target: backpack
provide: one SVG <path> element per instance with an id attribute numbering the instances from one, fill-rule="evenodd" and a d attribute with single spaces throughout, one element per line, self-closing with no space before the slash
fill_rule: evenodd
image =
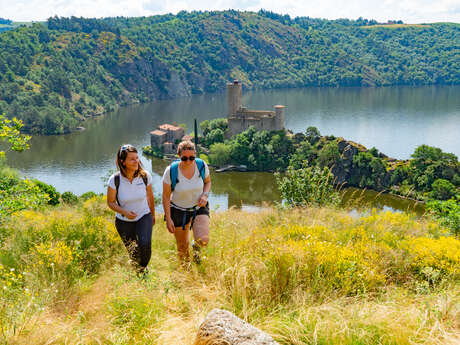
<path id="1" fill-rule="evenodd" d="M 171 165 L 170 169 L 171 187 L 171 192 L 174 191 L 176 184 L 179 183 L 178 176 L 178 168 L 180 160 L 175 160 Z M 203 160 L 196 157 L 195 161 L 197 165 L 200 175 L 204 184 L 205 178 L 205 164 Z"/>
<path id="2" fill-rule="evenodd" d="M 114 179 L 116 190 L 116 200 L 118 204 L 119 205 L 121 206 L 119 201 L 118 198 L 118 192 L 120 184 L 120 173 L 119 171 L 115 174 Z M 148 179 L 147 181 L 147 176 L 141 176 L 144 183 L 147 188 Z"/>

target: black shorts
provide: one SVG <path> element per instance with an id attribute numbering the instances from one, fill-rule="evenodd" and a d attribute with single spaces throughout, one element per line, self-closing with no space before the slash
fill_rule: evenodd
<path id="1" fill-rule="evenodd" d="M 171 217 L 173 221 L 175 227 L 182 227 L 188 224 L 193 216 L 194 212 L 193 210 L 189 211 L 186 211 L 178 209 L 171 205 Z M 206 206 L 200 208 L 196 210 L 196 215 L 207 215 L 209 218 L 209 203 L 207 203 Z M 184 221 L 184 212 L 185 214 L 185 224 Z"/>

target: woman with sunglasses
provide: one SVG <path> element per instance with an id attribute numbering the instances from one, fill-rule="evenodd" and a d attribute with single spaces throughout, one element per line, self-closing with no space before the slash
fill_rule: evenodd
<path id="1" fill-rule="evenodd" d="M 130 145 L 122 145 L 117 152 L 116 165 L 119 171 L 111 176 L 108 183 L 107 198 L 107 203 L 109 207 L 116 212 L 116 217 L 115 226 L 123 242 L 127 249 L 131 259 L 140 273 L 144 273 L 151 257 L 151 246 L 152 228 L 155 222 L 155 209 L 151 175 L 143 167 L 139 159 L 137 149 Z"/>
<path id="2" fill-rule="evenodd" d="M 209 240 L 209 211 L 208 198 L 211 187 L 211 180 L 208 166 L 204 161 L 196 159 L 196 153 L 194 144 L 190 141 L 182 141 L 178 146 L 177 152 L 180 158 L 180 162 L 174 162 L 166 168 L 163 177 L 163 194 L 162 199 L 166 223 L 168 231 L 174 235 L 176 240 L 179 258 L 183 262 L 189 260 L 189 229 L 193 229 L 194 242 L 192 245 L 194 252 L 193 258 L 196 263 L 200 263 L 201 259 L 199 254 L 200 248 L 206 246 Z"/>

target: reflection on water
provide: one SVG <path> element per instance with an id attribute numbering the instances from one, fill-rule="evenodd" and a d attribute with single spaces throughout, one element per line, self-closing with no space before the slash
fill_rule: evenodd
<path id="1" fill-rule="evenodd" d="M 245 92 L 242 102 L 250 108 L 271 109 L 274 104 L 286 104 L 285 126 L 295 132 L 303 131 L 309 126 L 316 126 L 324 134 L 331 134 L 359 142 L 369 147 L 375 146 L 381 151 L 396 158 L 408 158 L 417 146 L 423 143 L 439 147 L 460 156 L 460 86 L 429 86 L 425 87 L 346 88 L 312 88 Z M 54 185 L 61 192 L 69 190 L 79 195 L 87 191 L 105 192 L 104 184 L 100 179 L 115 167 L 115 153 L 120 144 L 130 143 L 140 148 L 150 143 L 149 132 L 161 123 L 174 121 L 186 124 L 191 132 L 194 117 L 199 121 L 226 116 L 226 94 L 212 94 L 129 106 L 87 122 L 85 131 L 62 136 L 32 137 L 30 151 L 8 154 L 9 164 L 26 175 Z M 265 201 L 279 201 L 273 175 L 261 173 L 224 173 L 213 175 L 214 183 L 211 202 L 223 209 L 233 205 L 242 205 L 246 207 Z M 158 193 L 161 189 L 161 175 L 167 162 L 151 161 L 142 156 L 142 162 L 154 172 L 154 188 Z M 382 203 L 391 202 L 390 198 Z"/>
<path id="2" fill-rule="evenodd" d="M 249 172 L 247 173 L 235 172 L 215 173 L 212 172 L 212 192 L 210 196 L 210 204 L 212 209 L 225 209 L 229 207 L 235 207 L 250 210 L 256 210 L 267 202 L 272 204 L 281 202 L 282 200 L 276 185 L 276 179 L 272 173 Z M 425 211 L 422 204 L 409 199 L 405 199 L 392 195 L 380 193 L 370 190 L 363 190 L 355 188 L 346 188 L 342 190 L 342 205 L 349 208 L 358 209 L 375 208 L 379 210 L 388 210 L 407 211 L 422 215 Z M 169 163 L 167 160 L 153 159 L 151 163 L 152 170 L 156 178 L 154 178 L 154 184 L 156 188 L 161 188 L 161 181 L 160 177 Z M 155 182 L 160 183 L 157 186 Z"/>
<path id="3" fill-rule="evenodd" d="M 216 173 L 211 171 L 212 185 L 212 191 L 210 197 L 210 202 L 211 208 L 215 207 L 219 204 L 219 209 L 224 209 L 234 206 L 239 208 L 246 205 L 260 205 L 265 202 L 275 203 L 281 200 L 276 184 L 274 175 L 270 173 L 254 172 L 248 173 L 234 172 Z M 154 184 L 156 190 L 161 191 L 161 181 L 160 177 L 169 163 L 168 161 L 153 158 L 151 163 L 152 171 L 157 178 L 154 178 Z M 155 185 L 156 181 L 159 185 Z"/>
<path id="4" fill-rule="evenodd" d="M 345 188 L 342 192 L 342 205 L 354 209 L 366 209 L 373 208 L 385 211 L 389 210 L 392 211 L 404 211 L 417 214 L 419 216 L 423 215 L 425 212 L 424 204 L 413 200 L 399 197 L 394 195 L 381 193 L 371 190 L 363 190 L 356 188 Z"/>

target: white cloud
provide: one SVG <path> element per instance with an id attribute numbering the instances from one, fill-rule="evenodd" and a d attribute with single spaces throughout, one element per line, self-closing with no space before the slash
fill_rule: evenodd
<path id="1" fill-rule="evenodd" d="M 383 21 L 391 19 L 401 19 L 405 22 L 410 23 L 445 21 L 460 22 L 460 5 L 459 0 L 359 0 L 351 1 L 327 0 L 315 1 L 307 0 L 303 1 L 295 0 L 179 0 L 48 0 L 0 0 L 0 17 L 9 18 L 17 21 L 44 20 L 53 15 L 64 16 L 102 17 L 113 16 L 144 16 L 167 13 L 176 13 L 182 10 L 223 10 L 232 8 L 242 10 L 257 11 L 262 8 L 283 14 L 288 14 L 292 17 L 299 16 L 305 16 L 334 19 L 339 18 L 347 18 L 354 19 L 361 17 Z"/>

